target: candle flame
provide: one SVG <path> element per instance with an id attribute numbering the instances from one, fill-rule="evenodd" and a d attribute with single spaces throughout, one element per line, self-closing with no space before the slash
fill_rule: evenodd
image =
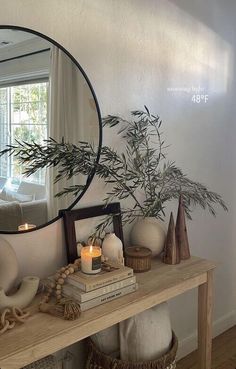
<path id="1" fill-rule="evenodd" d="M 29 229 L 28 224 L 29 223 L 25 223 L 25 230 L 28 230 Z"/>
<path id="2" fill-rule="evenodd" d="M 89 249 L 89 252 L 92 253 L 93 249 L 93 248 L 92 244 Z"/>

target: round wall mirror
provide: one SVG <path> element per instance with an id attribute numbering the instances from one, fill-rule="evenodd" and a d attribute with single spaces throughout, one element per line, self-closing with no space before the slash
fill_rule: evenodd
<path id="1" fill-rule="evenodd" d="M 85 141 L 91 144 L 97 149 L 98 160 L 101 144 L 101 118 L 98 104 L 95 94 L 86 74 L 76 60 L 60 45 L 46 36 L 25 28 L 8 26 L 0 26 L 0 151 L 17 141 L 30 143 L 45 144 L 45 140 L 52 138 L 59 142 L 63 139 L 69 143 L 77 145 L 81 142 Z M 54 181 L 56 173 L 55 169 L 41 169 L 29 177 L 25 176 L 23 167 L 14 155 L 2 155 L 0 159 L 0 233 L 13 233 L 26 230 L 30 228 L 35 229 L 42 227 L 57 219 L 60 209 L 71 209 L 88 188 L 94 174 L 94 170 L 86 177 L 81 175 L 55 183 Z M 59 197 L 54 196 L 66 187 L 77 184 L 82 185 L 81 194 L 76 198 L 69 194 Z"/>

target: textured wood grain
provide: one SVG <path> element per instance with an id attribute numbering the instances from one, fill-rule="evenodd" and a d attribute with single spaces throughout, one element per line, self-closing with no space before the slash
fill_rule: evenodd
<path id="1" fill-rule="evenodd" d="M 236 369 L 236 326 L 218 336 L 213 340 L 212 359 L 212 364 L 211 369 Z M 198 360 L 198 353 L 199 352 L 195 351 L 182 359 L 177 363 L 177 369 L 199 369 Z"/>
<path id="2" fill-rule="evenodd" d="M 187 230 L 186 226 L 185 213 L 182 196 L 180 195 L 179 199 L 179 203 L 177 216 L 176 225 L 176 236 L 180 254 L 180 258 L 181 260 L 185 260 L 190 258 L 190 250 L 189 246 Z"/>
<path id="3" fill-rule="evenodd" d="M 83 313 L 79 319 L 73 322 L 64 321 L 46 314 L 38 313 L 33 314 L 25 325 L 20 326 L 8 332 L 0 337 L 0 369 L 16 369 L 57 351 L 84 338 L 160 303 L 176 296 L 186 291 L 205 283 L 207 280 L 207 272 L 215 267 L 215 263 L 192 256 L 189 260 L 184 261 L 177 265 L 167 265 L 158 260 L 153 261 L 151 270 L 142 274 L 137 274 L 137 280 L 139 284 L 138 291 L 87 311 Z"/>
<path id="4" fill-rule="evenodd" d="M 167 264 L 171 264 L 172 265 L 180 263 L 180 253 L 179 248 L 177 242 L 175 226 L 173 215 L 172 211 L 171 213 L 168 228 L 164 249 L 163 256 L 163 262 Z"/>
<path id="5" fill-rule="evenodd" d="M 213 275 L 212 271 L 207 271 L 207 282 L 199 286 L 198 301 L 198 341 L 199 361 L 201 369 L 211 369 L 211 362 L 212 340 L 212 312 L 213 300 L 212 291 Z"/>

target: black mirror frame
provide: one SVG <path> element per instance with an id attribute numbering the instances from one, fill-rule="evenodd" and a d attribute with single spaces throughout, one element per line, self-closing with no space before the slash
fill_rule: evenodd
<path id="1" fill-rule="evenodd" d="M 97 111 L 98 118 L 99 124 L 99 139 L 97 156 L 96 163 L 99 161 L 102 143 L 102 121 L 101 114 L 97 98 L 95 94 L 94 90 L 88 77 L 83 69 L 76 59 L 61 45 L 56 41 L 49 37 L 37 31 L 27 28 L 21 26 L 9 25 L 0 25 L 0 29 L 12 29 L 31 33 L 36 35 L 45 39 L 59 48 L 73 61 L 80 71 L 85 79 L 88 85 L 94 99 Z M 24 231 L 8 231 L 0 230 L 0 234 L 20 234 L 32 232 L 43 228 L 49 225 L 62 218 L 62 215 L 59 211 L 59 215 L 46 223 L 36 227 L 36 228 Z M 80 195 L 76 199 L 66 210 L 71 210 L 75 206 L 85 193 L 90 185 L 95 174 L 96 168 L 94 167 L 87 179 L 86 185 Z"/>

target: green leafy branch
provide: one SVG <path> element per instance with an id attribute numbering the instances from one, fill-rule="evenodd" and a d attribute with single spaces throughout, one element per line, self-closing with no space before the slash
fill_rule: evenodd
<path id="1" fill-rule="evenodd" d="M 227 206 L 219 195 L 200 183 L 189 179 L 175 163 L 166 159 L 166 152 L 168 147 L 165 143 L 161 129 L 163 124 L 158 115 L 152 115 L 146 107 L 144 111 L 131 111 L 132 120 L 128 121 L 118 116 L 109 115 L 103 119 L 103 125 L 112 128 L 116 126 L 120 128 L 118 133 L 126 143 L 125 151 L 121 153 L 108 146 L 102 146 L 99 163 L 97 159 L 97 152 L 92 145 L 86 142 L 79 142 L 77 146 L 66 142 L 62 139 L 60 143 L 50 137 L 42 146 L 35 143 L 18 142 L 14 145 L 10 145 L 4 150 L 0 154 L 16 155 L 20 162 L 26 167 L 25 174 L 29 176 L 44 167 L 57 167 L 56 183 L 63 178 L 69 179 L 78 174 L 82 174 L 89 177 L 95 167 L 97 176 L 103 179 L 106 185 L 110 185 L 104 200 L 105 205 L 114 200 L 131 200 L 131 206 L 122 208 L 123 224 L 131 223 L 136 217 L 150 216 L 164 219 L 166 203 L 174 199 L 178 199 L 181 193 L 187 216 L 191 218 L 192 208 L 197 205 L 209 211 L 212 215 L 216 215 L 215 205 L 219 205 L 226 211 Z M 55 196 L 62 196 L 72 192 L 76 197 L 85 187 L 78 184 L 65 188 Z M 103 231 L 109 223 L 106 218 L 98 226 L 96 232 Z M 141 194 L 144 199 L 141 203 L 139 199 Z"/>

